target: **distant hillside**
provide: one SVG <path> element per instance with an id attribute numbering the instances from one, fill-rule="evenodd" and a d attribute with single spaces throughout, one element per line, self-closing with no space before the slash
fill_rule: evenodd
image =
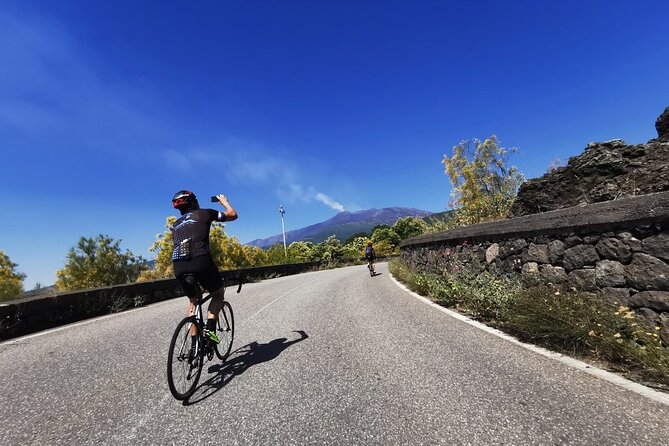
<path id="1" fill-rule="evenodd" d="M 451 219 L 453 215 L 454 210 L 448 210 L 443 212 L 435 213 L 431 214 L 423 218 L 424 221 L 429 224 L 433 224 L 437 222 L 438 221 L 447 221 Z"/>
<path id="2" fill-rule="evenodd" d="M 393 208 L 372 209 L 354 212 L 340 212 L 332 218 L 326 221 L 300 229 L 286 232 L 286 240 L 287 244 L 297 241 L 310 241 L 316 243 L 320 243 L 333 234 L 342 242 L 352 235 L 361 232 L 370 233 L 374 227 L 381 224 L 392 225 L 401 217 L 425 217 L 433 214 L 428 211 L 410 208 L 392 207 Z M 268 238 L 253 240 L 247 244 L 264 248 L 269 247 L 277 243 L 282 243 L 282 235 L 280 234 Z"/>

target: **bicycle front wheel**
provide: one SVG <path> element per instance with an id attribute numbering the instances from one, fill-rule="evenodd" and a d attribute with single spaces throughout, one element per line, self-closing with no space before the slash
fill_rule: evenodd
<path id="1" fill-rule="evenodd" d="M 204 359 L 200 353 L 202 349 L 201 343 L 200 328 L 196 318 L 192 317 L 187 317 L 180 321 L 173 335 L 169 348 L 167 368 L 167 377 L 168 385 L 173 396 L 179 400 L 184 400 L 193 394 L 197 385 L 202 370 Z M 191 333 L 194 325 L 197 333 L 195 350 L 191 349 L 192 340 Z"/>
<path id="2" fill-rule="evenodd" d="M 215 351 L 218 358 L 225 361 L 231 350 L 234 337 L 234 317 L 231 305 L 226 300 L 218 316 L 217 327 L 217 334 L 220 340 L 219 344 L 215 346 Z"/>

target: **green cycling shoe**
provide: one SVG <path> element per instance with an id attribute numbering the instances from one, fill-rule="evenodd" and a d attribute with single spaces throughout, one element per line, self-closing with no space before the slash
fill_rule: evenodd
<path id="1" fill-rule="evenodd" d="M 205 328 L 204 332 L 205 336 L 213 343 L 217 345 L 220 344 L 220 340 L 216 333 L 215 329 L 211 331 Z"/>

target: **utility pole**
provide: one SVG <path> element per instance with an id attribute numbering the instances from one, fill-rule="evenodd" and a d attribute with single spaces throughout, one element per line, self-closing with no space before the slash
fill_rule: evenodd
<path id="1" fill-rule="evenodd" d="M 286 240 L 285 232 L 284 217 L 285 211 L 282 205 L 280 205 L 279 212 L 281 216 L 282 229 L 283 239 L 284 253 L 285 257 L 287 257 L 287 253 Z"/>

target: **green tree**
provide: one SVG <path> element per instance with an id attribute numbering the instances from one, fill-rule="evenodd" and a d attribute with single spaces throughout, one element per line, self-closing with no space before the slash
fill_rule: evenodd
<path id="1" fill-rule="evenodd" d="M 252 266 L 252 259 L 248 257 L 249 250 L 244 250 L 243 246 L 235 236 L 231 237 L 226 234 L 224 230 L 225 225 L 221 223 L 213 223 L 210 232 L 209 240 L 211 253 L 213 260 L 219 270 L 226 270 L 242 268 Z"/>
<path id="2" fill-rule="evenodd" d="M 249 266 L 262 266 L 268 264 L 268 260 L 267 253 L 261 248 L 255 246 L 245 245 L 243 247 L 246 253 L 246 256 L 249 260 Z"/>
<path id="3" fill-rule="evenodd" d="M 76 247 L 71 248 L 67 256 L 67 262 L 64 268 L 57 272 L 56 286 L 60 291 L 107 286 L 134 282 L 146 267 L 146 262 L 140 257 L 136 257 L 128 249 L 124 254 L 120 248 L 120 240 L 114 240 L 108 236 L 100 234 L 95 238 L 81 237 Z"/>
<path id="4" fill-rule="evenodd" d="M 344 241 L 344 245 L 347 245 L 359 238 L 362 238 L 369 239 L 371 235 L 365 232 L 359 232 L 354 234 L 349 237 Z"/>
<path id="5" fill-rule="evenodd" d="M 319 244 L 314 245 L 314 251 L 313 249 L 311 260 L 321 262 L 321 264 L 327 267 L 331 267 L 338 261 L 342 259 L 344 254 L 344 248 L 334 234 Z"/>
<path id="6" fill-rule="evenodd" d="M 354 261 L 361 260 L 364 256 L 365 248 L 369 239 L 370 238 L 366 235 L 362 236 L 359 236 L 352 240 L 347 241 L 343 247 L 343 260 Z"/>
<path id="7" fill-rule="evenodd" d="M 9 300 L 19 298 L 23 292 L 23 281 L 27 275 L 16 271 L 17 264 L 13 263 L 10 259 L 4 252 L 0 250 L 0 301 L 5 300 Z"/>
<path id="8" fill-rule="evenodd" d="M 442 162 L 452 184 L 452 200 L 450 204 L 456 211 L 454 221 L 457 226 L 468 225 L 507 217 L 519 186 L 525 180 L 522 174 L 515 166 L 508 166 L 508 156 L 516 152 L 515 148 L 508 149 L 500 146 L 494 135 L 484 141 L 476 139 L 463 141 L 453 148 L 453 156 L 444 155 Z"/>
<path id="9" fill-rule="evenodd" d="M 426 228 L 425 233 L 433 233 L 445 231 L 451 229 L 456 226 L 453 222 L 455 217 L 455 210 L 449 210 L 444 212 L 432 215 L 426 218 Z"/>
<path id="10" fill-rule="evenodd" d="M 375 244 L 375 251 L 378 255 L 382 255 L 380 252 L 380 248 L 378 246 L 379 243 L 383 242 L 384 246 L 388 246 L 391 252 L 387 252 L 383 254 L 384 256 L 395 252 L 401 241 L 400 237 L 395 231 L 392 227 L 384 226 L 386 227 L 381 226 L 374 230 L 372 236 L 372 240 Z"/>
<path id="11" fill-rule="evenodd" d="M 288 254 L 288 258 L 290 262 L 299 263 L 306 262 L 310 261 L 314 248 L 314 244 L 309 241 L 297 241 L 290 244 L 287 249 Z"/>
<path id="12" fill-rule="evenodd" d="M 400 238 L 400 240 L 404 240 L 408 238 L 423 234 L 427 231 L 427 224 L 423 219 L 415 217 L 404 217 L 398 219 L 392 228 L 395 232 Z"/>
<path id="13" fill-rule="evenodd" d="M 382 240 L 374 244 L 374 249 L 377 257 L 381 257 L 396 254 L 398 253 L 399 248 L 395 245 L 390 244 L 387 240 Z"/>
<path id="14" fill-rule="evenodd" d="M 378 229 L 391 228 L 391 226 L 384 224 L 379 224 L 375 226 L 374 226 L 371 233 L 372 234 Z"/>
<path id="15" fill-rule="evenodd" d="M 289 263 L 286 255 L 286 250 L 284 250 L 283 243 L 276 243 L 265 251 L 267 255 L 267 262 L 271 265 Z"/>
<path id="16" fill-rule="evenodd" d="M 149 251 L 156 254 L 155 262 L 152 268 L 142 271 L 137 281 L 153 280 L 174 277 L 172 260 L 173 242 L 172 234 L 169 228 L 177 220 L 173 215 L 166 218 L 166 230 L 162 233 L 158 234 Z"/>

